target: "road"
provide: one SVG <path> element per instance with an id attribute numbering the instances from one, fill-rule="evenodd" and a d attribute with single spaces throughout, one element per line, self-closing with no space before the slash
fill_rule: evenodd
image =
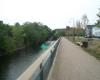
<path id="1" fill-rule="evenodd" d="M 89 54 L 81 49 L 81 48 L 77 46 L 63 37 L 61 40 L 60 44 L 56 58 L 54 62 L 54 64 L 51 70 L 48 80 L 100 80 L 100 61 L 99 61 L 94 57 Z"/>

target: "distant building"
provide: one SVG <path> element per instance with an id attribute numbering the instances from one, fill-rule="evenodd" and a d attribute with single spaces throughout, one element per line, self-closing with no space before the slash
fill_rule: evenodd
<path id="1" fill-rule="evenodd" d="M 55 31 L 60 32 L 66 32 L 66 28 L 61 28 L 63 29 L 55 29 Z"/>
<path id="2" fill-rule="evenodd" d="M 90 38 L 91 37 L 100 37 L 100 28 L 96 27 L 94 26 L 96 25 L 87 25 L 86 29 L 85 30 L 85 36 Z"/>
<path id="3" fill-rule="evenodd" d="M 85 29 L 85 36 L 88 37 L 92 37 L 92 30 L 94 26 L 95 25 L 87 25 Z"/>
<path id="4" fill-rule="evenodd" d="M 63 29 L 55 29 L 56 34 L 58 34 L 64 36 L 66 35 L 66 28 L 61 28 Z"/>
<path id="5" fill-rule="evenodd" d="M 94 33 L 92 33 L 94 37 L 100 37 L 100 28 L 98 27 L 93 27 L 92 32 Z"/>

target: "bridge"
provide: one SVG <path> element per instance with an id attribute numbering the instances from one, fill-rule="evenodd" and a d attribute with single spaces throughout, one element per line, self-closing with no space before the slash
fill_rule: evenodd
<path id="1" fill-rule="evenodd" d="M 61 38 L 56 41 L 55 42 L 52 46 L 47 49 L 38 59 L 23 72 L 17 79 L 18 80 L 100 80 L 100 61 L 99 61 L 95 58 L 83 50 L 78 46 L 74 44 L 65 38 L 63 37 Z"/>

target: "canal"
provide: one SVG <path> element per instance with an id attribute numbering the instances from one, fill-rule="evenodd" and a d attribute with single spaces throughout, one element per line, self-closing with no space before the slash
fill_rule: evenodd
<path id="1" fill-rule="evenodd" d="M 43 49 L 36 51 L 35 51 L 31 49 L 29 50 L 22 50 L 16 53 L 18 54 L 11 56 L 7 57 L 9 56 L 1 58 L 0 59 L 0 80 L 16 80 L 16 78 L 22 74 L 25 70 L 26 69 L 41 55 L 45 50 L 46 50 L 48 49 Z M 54 42 L 49 42 L 48 47 L 49 48 Z"/>

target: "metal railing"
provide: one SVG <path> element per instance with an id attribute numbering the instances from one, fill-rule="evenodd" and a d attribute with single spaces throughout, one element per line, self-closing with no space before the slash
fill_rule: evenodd
<path id="1" fill-rule="evenodd" d="M 29 68 L 29 69 L 26 70 L 22 75 L 17 78 L 17 80 L 47 80 L 49 72 L 52 66 L 54 58 L 55 58 L 57 48 L 59 44 L 60 40 L 59 38 L 49 49 L 47 52 L 43 53 L 42 57 L 41 55 L 40 58 L 36 60 L 37 61 L 33 63 Z"/>

